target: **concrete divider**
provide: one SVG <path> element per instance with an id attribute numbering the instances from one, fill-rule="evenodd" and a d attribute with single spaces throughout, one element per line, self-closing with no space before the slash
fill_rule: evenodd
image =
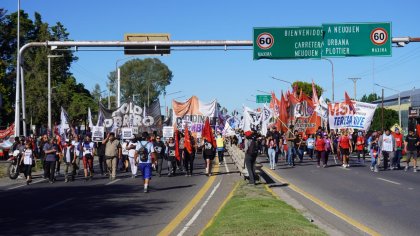
<path id="1" fill-rule="evenodd" d="M 245 165 L 245 152 L 235 145 L 231 145 L 230 143 L 227 143 L 226 146 L 227 151 L 232 159 L 240 175 L 244 176 L 244 179 L 247 179 L 249 175 L 247 169 Z M 259 162 L 255 162 L 255 169 L 257 176 L 257 180 L 259 177 L 260 173 L 262 173 L 262 169 L 261 171 L 262 166 Z"/>

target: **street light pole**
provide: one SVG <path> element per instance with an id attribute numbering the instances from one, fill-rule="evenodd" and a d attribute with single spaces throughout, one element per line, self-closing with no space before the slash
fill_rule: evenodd
<path id="1" fill-rule="evenodd" d="M 328 61 L 331 65 L 332 71 L 332 103 L 336 102 L 334 100 L 334 65 L 332 61 L 333 60 L 331 60 L 327 58 L 322 58 Z"/>
<path id="2" fill-rule="evenodd" d="M 354 85 L 354 99 L 357 100 L 356 87 L 357 80 L 360 80 L 362 78 L 347 78 L 353 81 Z"/>
<path id="3" fill-rule="evenodd" d="M 52 135 L 52 126 L 51 109 L 51 58 L 54 58 L 63 57 L 63 55 L 49 55 L 47 56 L 48 60 L 48 128 Z"/>
<path id="4" fill-rule="evenodd" d="M 271 78 L 275 80 L 281 81 L 289 84 L 292 85 L 292 83 L 288 81 L 280 79 L 277 78 L 272 76 Z"/>
<path id="5" fill-rule="evenodd" d="M 16 85 L 15 96 L 15 130 L 14 134 L 16 138 L 20 135 L 19 131 L 20 125 L 20 94 L 19 96 L 20 90 L 20 52 L 19 54 L 20 48 L 20 0 L 18 0 L 18 8 L 17 29 L 17 53 L 16 74 L 16 80 L 15 87 Z"/>

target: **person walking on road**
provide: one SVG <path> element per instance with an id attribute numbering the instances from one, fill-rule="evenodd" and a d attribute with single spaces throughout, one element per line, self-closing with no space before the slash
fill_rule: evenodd
<path id="1" fill-rule="evenodd" d="M 418 153 L 417 155 L 417 150 L 420 144 L 420 140 L 418 136 L 415 134 L 413 130 L 410 130 L 408 135 L 406 136 L 404 144 L 405 150 L 405 152 L 407 156 L 407 163 L 405 169 L 405 171 L 408 171 L 411 159 L 413 159 L 413 171 L 416 172 L 417 172 L 417 159 Z"/>
<path id="2" fill-rule="evenodd" d="M 170 177 L 174 175 L 176 171 L 176 146 L 173 137 L 170 137 L 167 144 L 166 149 L 166 153 L 168 164 L 168 168 L 169 172 L 168 173 L 168 177 Z"/>
<path id="3" fill-rule="evenodd" d="M 123 140 L 123 142 L 121 146 L 122 148 L 122 157 L 121 161 L 122 163 L 120 171 L 124 172 L 128 172 L 129 161 L 128 156 L 128 146 L 130 141 L 127 139 L 125 140 Z"/>
<path id="4" fill-rule="evenodd" d="M 249 184 L 251 184 L 255 185 L 256 183 L 255 163 L 258 155 L 258 149 L 255 134 L 251 134 L 251 135 L 247 137 L 247 142 L 249 142 L 248 147 L 245 152 L 245 159 L 244 161 L 248 172 L 249 178 Z"/>
<path id="5" fill-rule="evenodd" d="M 91 142 L 90 136 L 86 136 L 85 140 L 83 144 L 83 159 L 84 173 L 85 181 L 90 180 L 92 180 L 93 176 L 93 158 L 95 151 L 95 147 L 93 142 Z"/>
<path id="6" fill-rule="evenodd" d="M 357 154 L 358 162 L 359 163 L 363 166 L 365 165 L 365 156 L 364 152 L 365 144 L 365 139 L 362 132 L 360 130 L 356 139 L 355 147 L 356 145 L 356 150 Z"/>
<path id="7" fill-rule="evenodd" d="M 217 152 L 219 163 L 219 165 L 222 165 L 224 160 L 224 139 L 221 134 L 220 132 L 217 132 L 216 140 Z"/>
<path id="8" fill-rule="evenodd" d="M 349 160 L 349 156 L 351 152 L 352 154 L 352 145 L 350 137 L 349 139 L 348 131 L 343 131 L 343 132 L 338 141 L 339 146 L 340 150 L 340 154 L 342 158 L 343 162 L 343 168 L 348 168 L 350 167 Z"/>
<path id="9" fill-rule="evenodd" d="M 321 167 L 321 160 L 322 162 L 323 167 L 326 167 L 325 156 L 326 148 L 325 141 L 322 137 L 322 135 L 321 133 L 317 133 L 316 136 L 315 145 L 315 149 L 317 161 L 317 166 L 318 168 Z"/>
<path id="10" fill-rule="evenodd" d="M 66 183 L 69 182 L 69 170 L 71 166 L 71 181 L 73 181 L 75 180 L 76 170 L 76 164 L 77 156 L 76 156 L 74 151 L 74 147 L 69 139 L 66 140 L 66 145 L 64 146 L 62 156 L 63 154 L 63 159 L 65 166 L 65 181 Z"/>
<path id="11" fill-rule="evenodd" d="M 45 169 L 46 167 L 46 176 L 51 184 L 55 182 L 55 175 L 56 155 L 58 151 L 58 150 L 55 144 L 55 139 L 51 138 L 50 137 L 49 142 L 48 142 L 44 144 L 43 150 L 46 156 L 45 158 L 46 164 Z"/>
<path id="12" fill-rule="evenodd" d="M 329 156 L 333 151 L 333 144 L 331 138 L 330 140 L 330 135 L 326 133 L 324 133 L 324 137 L 323 137 L 325 144 L 325 151 L 326 149 L 324 156 L 324 162 L 326 168 L 328 165 Z"/>
<path id="13" fill-rule="evenodd" d="M 404 141 L 403 134 L 400 133 L 399 128 L 395 128 L 395 132 L 393 134 L 394 140 L 395 138 L 396 148 L 395 153 L 391 163 L 391 169 L 399 169 L 401 168 L 400 163 L 402 157 L 402 153 Z"/>
<path id="14" fill-rule="evenodd" d="M 311 159 L 309 160 L 313 160 L 314 148 L 315 141 L 314 138 L 313 134 L 310 134 L 307 140 L 306 141 L 306 146 L 309 158 Z"/>
<path id="15" fill-rule="evenodd" d="M 207 176 L 211 176 L 212 172 L 212 161 L 214 160 L 215 154 L 215 148 L 213 145 L 211 139 L 210 141 L 205 137 L 203 137 L 203 144 L 202 142 L 203 150 L 203 158 L 205 159 L 206 163 L 206 168 L 205 172 Z"/>
<path id="16" fill-rule="evenodd" d="M 97 145 L 96 147 L 98 158 L 99 166 L 102 177 L 105 174 L 107 174 L 107 168 L 105 156 L 105 146 L 107 146 L 101 143 L 103 142 L 97 142 L 96 145 Z"/>
<path id="17" fill-rule="evenodd" d="M 132 178 L 136 178 L 137 177 L 138 167 L 138 163 L 136 160 L 136 149 L 137 143 L 134 136 L 133 136 L 131 140 L 129 142 L 127 147 L 128 151 L 128 157 L 130 165 L 131 172 L 132 174 Z"/>
<path id="18" fill-rule="evenodd" d="M 379 138 L 377 133 L 375 132 L 369 137 L 368 142 L 368 149 L 370 153 L 371 159 L 371 163 L 370 170 L 376 172 L 378 172 L 378 159 L 380 151 L 379 145 L 378 144 Z"/>
<path id="19" fill-rule="evenodd" d="M 189 133 L 188 138 L 189 136 L 188 148 L 187 145 L 187 141 L 184 140 L 185 145 L 184 154 L 184 165 L 186 173 L 185 175 L 188 176 L 192 176 L 194 159 L 195 159 L 196 145 L 194 138 L 191 133 L 192 132 L 188 131 Z M 187 138 L 187 135 L 185 135 L 185 138 Z"/>
<path id="20" fill-rule="evenodd" d="M 294 127 L 295 126 L 291 125 L 290 124 L 289 129 L 286 134 L 287 148 L 287 163 L 290 167 L 294 166 L 294 157 L 296 153 L 295 145 L 294 142 L 296 138 L 292 131 Z"/>
<path id="21" fill-rule="evenodd" d="M 393 157 L 395 152 L 396 146 L 395 140 L 391 133 L 389 129 L 386 129 L 384 134 L 379 138 L 379 146 L 381 150 L 381 154 L 383 158 L 383 165 L 384 171 L 388 169 L 388 163 L 391 157 L 392 159 Z"/>
<path id="22" fill-rule="evenodd" d="M 155 150 L 152 143 L 147 140 L 149 140 L 149 136 L 147 132 L 143 132 L 140 143 L 139 141 L 136 148 L 136 158 L 139 164 L 139 167 L 143 177 L 144 183 L 144 193 L 148 193 L 148 189 L 150 181 L 152 177 L 152 153 L 155 154 Z"/>
<path id="23" fill-rule="evenodd" d="M 299 163 L 302 163 L 303 161 L 304 152 L 306 143 L 303 139 L 302 134 L 298 134 L 296 130 L 295 132 L 295 136 L 296 136 L 295 142 L 296 152 L 299 159 Z"/>
<path id="24" fill-rule="evenodd" d="M 157 159 L 157 173 L 158 177 L 161 177 L 162 168 L 165 157 L 166 147 L 160 136 L 156 136 L 155 141 L 153 144 L 155 153 L 156 153 Z"/>
<path id="25" fill-rule="evenodd" d="M 102 144 L 105 144 L 105 156 L 107 164 L 110 179 L 115 181 L 118 159 L 121 159 L 122 152 L 120 143 L 115 137 L 115 133 L 111 132 L 112 133 L 108 133 L 107 138 L 103 140 Z"/>
<path id="26" fill-rule="evenodd" d="M 270 169 L 274 170 L 276 165 L 275 158 L 276 152 L 276 148 L 277 146 L 275 141 L 271 136 L 269 137 L 268 138 L 268 142 L 267 140 L 268 146 L 268 154 L 270 165 Z"/>
<path id="27" fill-rule="evenodd" d="M 80 137 L 76 135 L 74 138 L 74 141 L 72 143 L 74 147 L 74 150 L 76 158 L 75 164 L 76 164 L 78 171 L 77 171 L 78 173 L 76 174 L 80 175 L 80 160 L 82 160 L 83 156 L 83 151 L 82 142 L 79 140 L 81 139 Z"/>
<path id="28" fill-rule="evenodd" d="M 27 141 L 25 145 L 25 149 L 23 153 L 23 157 L 20 164 L 23 162 L 25 169 L 24 174 L 26 181 L 26 182 L 28 186 L 31 181 L 32 183 L 32 175 L 31 177 L 32 171 L 32 167 L 34 166 L 35 162 L 35 158 L 33 150 L 31 143 Z"/>

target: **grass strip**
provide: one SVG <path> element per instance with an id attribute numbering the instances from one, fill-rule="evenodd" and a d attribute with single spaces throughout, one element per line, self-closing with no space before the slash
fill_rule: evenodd
<path id="1" fill-rule="evenodd" d="M 310 222 L 295 209 L 274 196 L 264 188 L 264 185 L 249 185 L 244 182 L 240 183 L 233 196 L 226 204 L 215 218 L 212 225 L 203 232 L 204 236 L 221 235 L 326 235 L 326 233 Z"/>

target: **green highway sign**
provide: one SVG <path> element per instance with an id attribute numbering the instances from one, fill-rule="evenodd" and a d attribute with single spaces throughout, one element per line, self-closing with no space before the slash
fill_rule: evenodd
<path id="1" fill-rule="evenodd" d="M 392 48 L 391 23 L 344 23 L 342 24 L 324 24 L 320 27 L 315 26 L 303 27 L 263 28 L 254 28 L 253 37 L 253 56 L 254 60 L 263 59 L 309 59 L 311 58 L 320 59 L 324 57 L 339 57 L 362 56 L 391 56 L 392 52 Z"/>
<path id="2" fill-rule="evenodd" d="M 257 95 L 256 98 L 256 102 L 259 103 L 270 103 L 271 101 L 271 95 Z"/>
<path id="3" fill-rule="evenodd" d="M 392 50 L 391 23 L 346 23 L 342 24 L 323 24 L 324 37 L 323 40 L 322 57 L 337 57 L 360 56 L 391 56 Z"/>
<path id="4" fill-rule="evenodd" d="M 254 28 L 254 45 L 253 56 L 254 60 L 261 59 L 288 59 L 321 58 L 322 40 L 322 27 L 288 27 L 284 28 Z"/>

